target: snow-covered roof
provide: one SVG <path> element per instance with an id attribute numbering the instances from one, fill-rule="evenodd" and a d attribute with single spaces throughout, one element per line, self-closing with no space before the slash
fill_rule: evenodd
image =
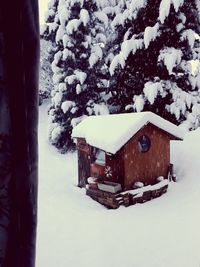
<path id="1" fill-rule="evenodd" d="M 87 143 L 93 146 L 101 149 L 107 152 L 114 154 L 134 135 L 145 125 L 148 123 L 152 124 L 163 130 L 177 138 L 182 139 L 184 135 L 181 129 L 175 125 L 170 122 L 151 112 L 139 112 L 137 113 L 128 113 L 122 114 L 108 115 L 90 116 L 86 118 L 73 129 L 72 136 L 74 138 L 85 138 Z"/>

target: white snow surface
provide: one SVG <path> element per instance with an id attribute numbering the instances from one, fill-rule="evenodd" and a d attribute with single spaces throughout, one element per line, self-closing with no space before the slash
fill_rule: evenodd
<path id="1" fill-rule="evenodd" d="M 81 86 L 82 85 L 78 84 L 76 86 L 76 91 L 77 95 L 81 93 L 82 89 L 81 90 Z"/>
<path id="2" fill-rule="evenodd" d="M 100 11 L 99 12 L 95 12 L 95 16 L 100 22 L 104 23 L 105 27 L 108 27 L 108 18 L 106 14 L 104 12 Z"/>
<path id="3" fill-rule="evenodd" d="M 130 193 L 133 195 L 139 194 L 142 193 L 149 191 L 151 191 L 159 189 L 169 184 L 169 181 L 167 179 L 163 179 L 165 180 L 160 181 L 156 184 L 154 185 L 150 185 L 144 186 L 134 189 L 126 191 L 123 193 L 121 194 L 125 194 L 129 192 Z"/>
<path id="4" fill-rule="evenodd" d="M 173 73 L 173 68 L 180 64 L 181 63 L 182 55 L 182 51 L 180 49 L 176 49 L 172 47 L 167 47 L 160 51 L 160 54 L 158 58 L 158 61 L 163 61 L 170 75 L 171 74 Z"/>
<path id="5" fill-rule="evenodd" d="M 86 28 L 87 23 L 88 25 L 89 20 L 90 20 L 88 11 L 85 9 L 81 9 L 80 14 L 80 18 L 83 23 L 83 24 Z"/>
<path id="6" fill-rule="evenodd" d="M 185 0 L 162 0 L 160 4 L 159 11 L 159 18 L 162 24 L 163 23 L 164 23 L 166 17 L 168 17 L 170 10 L 171 5 L 173 4 L 175 11 L 178 12 L 179 8 L 183 5 L 184 1 Z"/>
<path id="7" fill-rule="evenodd" d="M 58 10 L 58 16 L 59 20 L 62 25 L 65 25 L 68 20 L 70 16 L 70 12 L 68 10 L 65 6 L 65 5 L 60 4 Z"/>
<path id="8" fill-rule="evenodd" d="M 87 74 L 84 72 L 79 70 L 75 70 L 75 74 L 77 79 L 79 80 L 81 85 L 84 83 L 87 77 Z"/>
<path id="9" fill-rule="evenodd" d="M 190 46 L 192 49 L 194 46 L 194 45 L 196 38 L 195 32 L 191 29 L 187 29 L 189 30 L 185 30 L 182 34 L 182 37 L 183 39 L 187 39 Z"/>
<path id="10" fill-rule="evenodd" d="M 103 52 L 100 46 L 101 46 L 101 43 L 94 45 L 91 50 L 91 54 L 89 58 L 89 59 L 90 68 L 94 68 L 93 67 L 98 61 L 102 59 L 103 55 Z"/>
<path id="11" fill-rule="evenodd" d="M 76 153 L 72 154 L 61 155 L 52 147 L 48 144 L 46 134 L 47 112 L 47 106 L 43 104 L 40 108 L 39 137 L 39 200 L 37 242 L 36 267 L 67 267 L 109 267 L 113 266 L 120 267 L 145 267 L 195 267 L 200 265 L 200 233 L 199 229 L 200 221 L 199 205 L 200 201 L 200 181 L 199 177 L 200 169 L 200 130 L 189 133 L 183 141 L 171 141 L 171 161 L 174 165 L 177 176 L 178 182 L 169 184 L 168 192 L 161 197 L 142 204 L 137 204 L 128 208 L 122 207 L 116 210 L 109 210 L 85 195 L 85 190 L 77 187 L 77 158 Z"/>
<path id="12" fill-rule="evenodd" d="M 96 116 L 97 115 L 107 115 L 109 114 L 109 110 L 107 106 L 106 107 L 105 103 L 101 103 L 97 104 L 94 104 L 93 109 L 93 110 Z"/>
<path id="13" fill-rule="evenodd" d="M 113 75 L 116 68 L 120 66 L 123 68 L 124 68 L 125 64 L 125 62 L 127 59 L 130 53 L 135 54 L 137 50 L 142 48 L 144 43 L 143 39 L 136 39 L 136 35 L 133 35 L 131 39 L 126 40 L 122 42 L 121 46 L 121 50 L 120 53 L 115 56 L 112 61 L 109 68 L 110 74 Z"/>
<path id="14" fill-rule="evenodd" d="M 75 30 L 76 32 L 79 26 L 80 26 L 81 20 L 77 19 L 73 19 L 69 21 L 66 27 L 66 30 L 67 34 L 71 35 Z"/>
<path id="15" fill-rule="evenodd" d="M 177 126 L 167 121 L 155 114 L 151 112 L 139 112 L 137 113 L 131 113 L 112 115 L 90 116 L 85 119 L 78 125 L 73 129 L 72 136 L 75 138 L 80 137 L 86 139 L 87 143 L 95 147 L 97 147 L 107 152 L 114 154 L 136 133 L 145 125 L 148 123 L 152 123 L 152 124 L 169 133 L 177 137 L 182 139 L 184 134 Z"/>
<path id="16" fill-rule="evenodd" d="M 65 27 L 62 25 L 60 25 L 56 33 L 56 43 L 57 43 L 62 40 L 64 35 L 65 35 Z"/>
<path id="17" fill-rule="evenodd" d="M 144 89 L 143 89 L 145 97 L 147 98 L 151 105 L 153 104 L 157 96 L 162 90 L 162 84 L 159 82 L 154 82 L 148 81 L 150 82 L 146 82 L 144 86 Z"/>
<path id="18" fill-rule="evenodd" d="M 143 95 L 135 95 L 133 98 L 134 103 L 133 107 L 133 109 L 134 107 L 137 112 L 141 112 L 143 110 L 145 102 Z"/>
<path id="19" fill-rule="evenodd" d="M 132 0 L 130 4 L 130 8 L 129 6 L 131 12 L 133 12 L 138 9 L 142 8 L 146 6 L 147 0 Z"/>
<path id="20" fill-rule="evenodd" d="M 62 127 L 58 125 L 56 125 L 58 126 L 54 128 L 51 133 L 51 138 L 54 144 L 54 141 L 56 143 L 58 139 L 58 138 L 60 135 L 62 131 Z"/>
<path id="21" fill-rule="evenodd" d="M 154 41 L 159 34 L 159 23 L 157 23 L 152 27 L 149 26 L 145 28 L 144 35 L 144 44 L 146 49 L 147 49 L 151 41 Z"/>
<path id="22" fill-rule="evenodd" d="M 65 113 L 70 109 L 75 106 L 75 102 L 73 101 L 72 101 L 66 100 L 68 101 L 64 101 L 61 106 L 62 111 Z"/>

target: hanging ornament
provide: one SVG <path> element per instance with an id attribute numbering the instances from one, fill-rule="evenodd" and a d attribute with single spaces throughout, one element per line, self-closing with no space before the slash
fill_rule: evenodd
<path id="1" fill-rule="evenodd" d="M 104 173 L 105 171 L 105 175 L 107 178 L 111 178 L 112 176 L 112 170 L 110 166 L 108 166 L 106 167 Z"/>

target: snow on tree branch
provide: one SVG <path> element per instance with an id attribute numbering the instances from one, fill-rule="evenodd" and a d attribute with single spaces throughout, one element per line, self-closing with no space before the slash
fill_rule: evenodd
<path id="1" fill-rule="evenodd" d="M 195 32 L 191 29 L 186 29 L 188 30 L 184 30 L 182 34 L 182 40 L 183 40 L 187 39 L 190 46 L 192 49 L 194 46 L 194 44 L 196 39 Z"/>
<path id="2" fill-rule="evenodd" d="M 80 14 L 80 19 L 83 23 L 84 26 L 87 27 L 85 26 L 89 23 L 89 19 L 90 20 L 88 11 L 85 9 L 81 9 Z"/>
<path id="3" fill-rule="evenodd" d="M 150 82 L 145 83 L 144 90 L 143 88 L 144 94 L 144 95 L 150 103 L 152 106 L 154 103 L 155 99 L 156 99 L 158 94 L 162 94 L 160 93 L 163 92 L 162 84 L 159 82 L 154 82 L 148 81 Z"/>
<path id="4" fill-rule="evenodd" d="M 143 95 L 138 95 L 140 96 L 134 96 L 133 101 L 134 103 L 133 108 L 138 112 L 139 112 L 143 111 L 145 103 L 145 101 Z"/>
<path id="5" fill-rule="evenodd" d="M 95 12 L 95 14 L 94 14 L 96 18 L 98 18 L 99 21 L 103 23 L 104 23 L 105 27 L 108 27 L 108 19 L 107 15 L 103 12 L 101 11 L 97 11 L 99 12 Z"/>
<path id="6" fill-rule="evenodd" d="M 145 7 L 145 6 L 147 2 L 147 0 L 132 0 L 129 7 L 131 12 L 132 12 L 143 7 Z"/>
<path id="7" fill-rule="evenodd" d="M 66 27 L 66 31 L 68 35 L 69 33 L 69 35 L 73 33 L 74 31 L 78 31 L 77 30 L 80 25 L 81 21 L 80 19 L 73 19 L 69 21 Z"/>
<path id="8" fill-rule="evenodd" d="M 183 5 L 184 1 L 185 0 L 162 0 L 160 4 L 159 11 L 159 19 L 161 22 L 163 24 L 166 18 L 167 17 L 168 17 L 170 10 L 171 5 L 173 4 L 175 11 L 178 12 L 179 8 Z"/>
<path id="9" fill-rule="evenodd" d="M 127 40 L 126 39 L 123 43 L 122 41 L 121 49 L 120 53 L 114 57 L 110 65 L 110 74 L 113 75 L 116 68 L 119 66 L 122 68 L 124 68 L 125 64 L 125 62 L 130 54 L 130 53 L 135 54 L 135 53 L 138 49 L 142 49 L 143 45 L 143 39 L 135 39 L 136 36 L 134 35 L 131 39 Z"/>
<path id="10" fill-rule="evenodd" d="M 160 51 L 160 54 L 158 58 L 158 62 L 162 60 L 167 69 L 169 74 L 172 74 L 173 72 L 173 68 L 180 64 L 181 63 L 182 55 L 182 51 L 180 49 L 176 49 L 172 47 L 167 47 Z"/>
<path id="11" fill-rule="evenodd" d="M 155 40 L 158 35 L 159 37 L 159 23 L 157 23 L 152 27 L 149 26 L 145 28 L 144 35 L 144 42 L 145 48 L 149 48 L 148 47 L 150 43 L 150 42 Z"/>
<path id="12" fill-rule="evenodd" d="M 90 68 L 92 68 L 98 61 L 102 59 L 103 55 L 102 48 L 101 50 L 100 44 L 96 44 L 96 45 L 92 47 L 91 52 L 91 56 L 90 54 L 89 60 Z"/>
<path id="13" fill-rule="evenodd" d="M 75 107 L 75 105 L 76 105 L 74 101 L 71 101 L 67 100 L 69 101 L 64 101 L 61 106 L 62 111 L 65 113 L 70 109 L 73 107 Z"/>

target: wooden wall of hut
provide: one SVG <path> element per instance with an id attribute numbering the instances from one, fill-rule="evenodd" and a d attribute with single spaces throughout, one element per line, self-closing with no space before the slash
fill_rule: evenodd
<path id="1" fill-rule="evenodd" d="M 122 148 L 124 161 L 124 189 L 131 189 L 134 183 L 138 181 L 142 181 L 146 184 L 151 184 L 155 183 L 157 176 L 163 176 L 166 178 L 168 174 L 168 170 L 170 162 L 170 137 L 167 133 L 156 127 L 151 124 L 145 126 L 133 136 L 129 142 Z M 140 152 L 138 147 L 138 143 L 139 139 L 143 134 L 149 137 L 151 144 L 150 149 L 146 152 Z"/>
<path id="2" fill-rule="evenodd" d="M 106 180 L 118 183 L 120 183 L 123 189 L 124 183 L 124 168 L 123 151 L 121 150 L 116 153 L 117 154 L 111 155 L 113 154 L 107 154 L 106 157 L 106 165 L 105 172 L 109 171 L 110 169 L 111 175 L 105 173 L 105 178 Z"/>
<path id="3" fill-rule="evenodd" d="M 84 138 L 78 138 L 77 141 L 78 159 L 78 186 L 81 187 L 85 187 L 85 186 L 87 183 L 87 179 L 90 175 L 90 165 L 91 161 L 90 152 L 90 147 L 86 142 Z"/>

